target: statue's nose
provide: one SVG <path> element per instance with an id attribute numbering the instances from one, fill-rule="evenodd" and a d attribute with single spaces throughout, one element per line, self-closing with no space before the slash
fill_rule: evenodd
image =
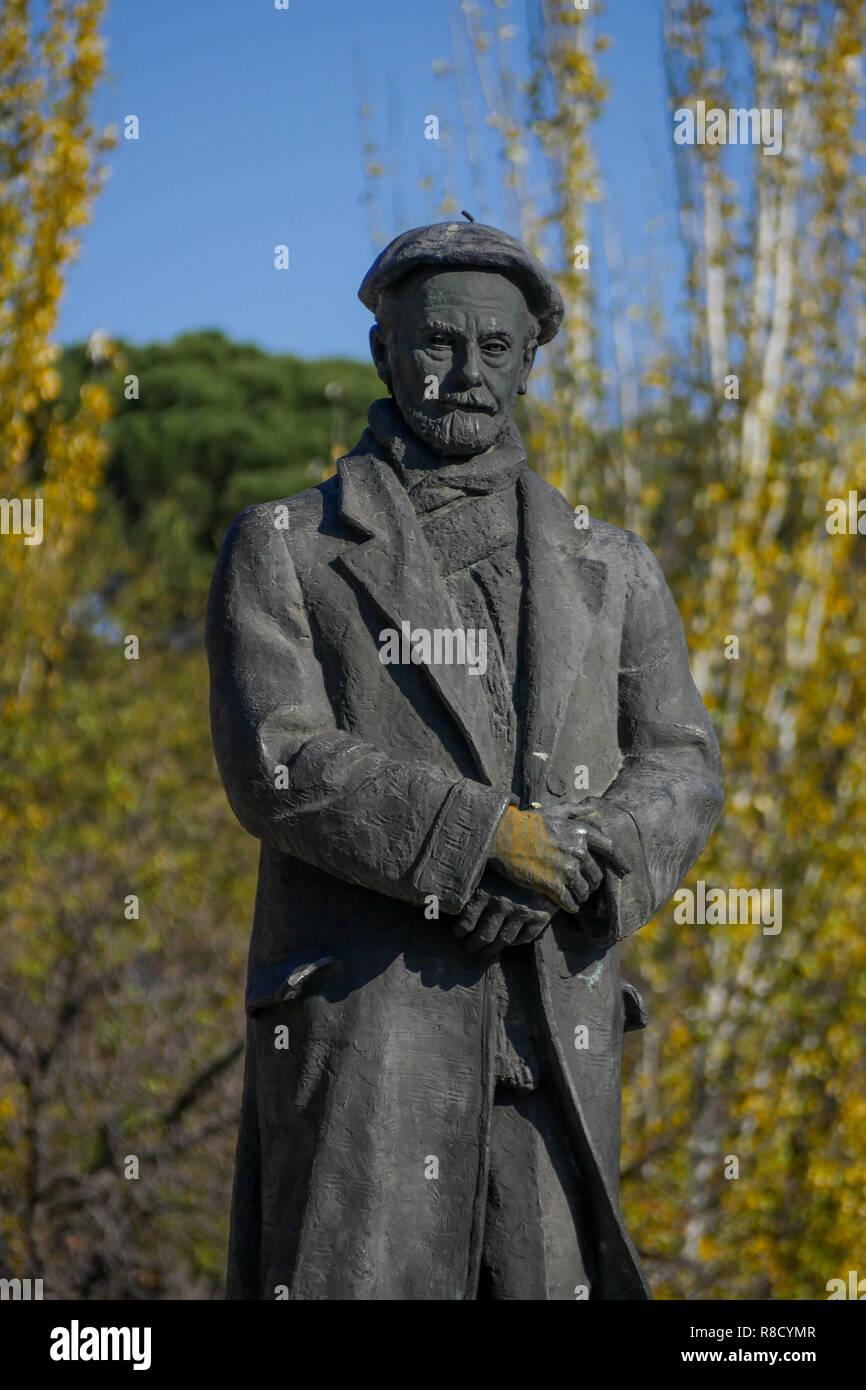
<path id="1" fill-rule="evenodd" d="M 469 342 L 466 347 L 459 369 L 459 376 L 461 383 L 469 387 L 480 385 L 482 380 L 480 368 L 480 362 L 477 345 Z"/>

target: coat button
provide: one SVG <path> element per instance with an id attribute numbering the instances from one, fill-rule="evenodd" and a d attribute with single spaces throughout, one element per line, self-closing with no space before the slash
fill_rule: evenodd
<path id="1" fill-rule="evenodd" d="M 566 793 L 568 785 L 567 781 L 560 773 L 552 772 L 547 776 L 547 787 L 551 794 L 557 796 L 561 796 Z"/>

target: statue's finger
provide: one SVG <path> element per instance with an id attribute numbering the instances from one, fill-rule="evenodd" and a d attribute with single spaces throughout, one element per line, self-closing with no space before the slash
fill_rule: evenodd
<path id="1" fill-rule="evenodd" d="M 569 843 L 580 859 L 589 849 L 602 855 L 620 877 L 632 871 L 632 865 L 629 859 L 621 852 L 610 838 L 597 826 L 588 820 L 583 824 L 570 829 Z"/>
<path id="2" fill-rule="evenodd" d="M 473 896 L 464 908 L 460 916 L 452 928 L 453 935 L 459 939 L 463 938 L 473 931 L 479 918 L 489 902 L 489 895 L 483 890 L 477 890 Z"/>
<path id="3" fill-rule="evenodd" d="M 580 905 L 584 904 L 588 898 L 590 893 L 589 885 L 583 875 L 580 860 L 572 860 L 571 865 L 566 868 L 565 873 L 567 885 L 572 895 Z"/>
<path id="4" fill-rule="evenodd" d="M 530 922 L 538 920 L 543 915 L 524 909 L 519 909 L 506 915 L 498 934 L 497 940 L 504 945 L 514 944 L 524 929 Z"/>
<path id="5" fill-rule="evenodd" d="M 588 883 L 591 891 L 597 889 L 603 880 L 603 872 L 591 854 L 587 851 L 586 857 L 580 860 L 581 872 Z"/>
<path id="6" fill-rule="evenodd" d="M 512 944 L 516 946 L 521 945 L 528 944 L 538 938 L 549 924 L 551 919 L 550 915 L 543 915 L 539 919 L 531 920 L 524 924 L 519 935 Z"/>
<path id="7" fill-rule="evenodd" d="M 466 948 L 470 955 L 475 955 L 493 942 L 497 936 L 505 914 L 503 910 L 494 906 L 489 906 L 484 913 L 466 942 Z"/>
<path id="8" fill-rule="evenodd" d="M 596 827 L 590 825 L 587 840 L 588 846 L 593 850 L 603 855 L 620 877 L 622 877 L 631 872 L 633 866 L 631 860 L 621 852 L 613 842 Z"/>

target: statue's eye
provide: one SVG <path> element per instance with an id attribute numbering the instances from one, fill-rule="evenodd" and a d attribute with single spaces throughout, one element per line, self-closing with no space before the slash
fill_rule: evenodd
<path id="1" fill-rule="evenodd" d="M 446 335 L 440 332 L 432 333 L 427 339 L 428 346 L 441 347 L 448 346 L 449 341 Z"/>
<path id="2" fill-rule="evenodd" d="M 504 340 L 498 339 L 492 339 L 484 342 L 483 347 L 483 351 L 488 354 L 499 355 L 508 351 L 508 345 Z"/>

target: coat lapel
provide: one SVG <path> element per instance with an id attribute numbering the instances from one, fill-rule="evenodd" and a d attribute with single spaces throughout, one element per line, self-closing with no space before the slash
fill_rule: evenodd
<path id="1" fill-rule="evenodd" d="M 399 632 L 404 621 L 414 629 L 455 629 L 463 626 L 407 495 L 389 465 L 371 453 L 357 451 L 338 462 L 341 493 L 341 516 L 346 522 L 365 531 L 369 538 L 343 551 L 338 561 L 362 586 L 391 625 Z M 481 677 L 470 674 L 468 665 L 429 665 L 422 668 L 459 727 L 471 751 L 482 779 L 490 786 L 498 780 L 498 758 Z"/>
<path id="2" fill-rule="evenodd" d="M 524 662 L 526 701 L 524 720 L 525 734 L 521 775 L 522 805 L 544 800 L 540 794 L 576 682 L 579 678 L 586 649 L 603 602 L 607 571 L 605 563 L 581 555 L 590 531 L 574 527 L 574 513 L 561 494 L 529 470 L 520 478 L 523 512 L 526 597 Z"/>

